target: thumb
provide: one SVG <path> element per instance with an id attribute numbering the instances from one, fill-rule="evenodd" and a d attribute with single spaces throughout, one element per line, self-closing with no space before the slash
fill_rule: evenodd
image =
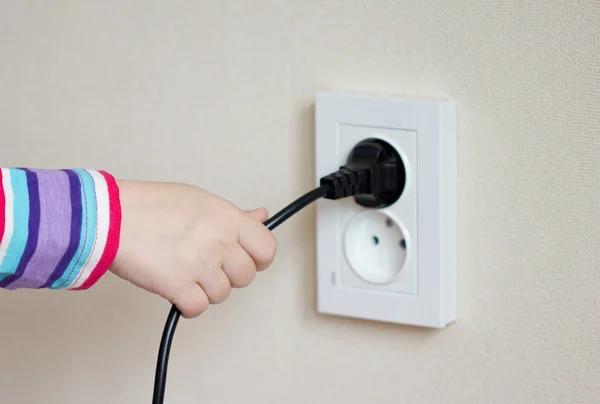
<path id="1" fill-rule="evenodd" d="M 260 222 L 263 223 L 267 220 L 269 216 L 267 210 L 263 208 L 259 208 L 251 211 L 247 211 L 247 212 L 251 217 Z"/>

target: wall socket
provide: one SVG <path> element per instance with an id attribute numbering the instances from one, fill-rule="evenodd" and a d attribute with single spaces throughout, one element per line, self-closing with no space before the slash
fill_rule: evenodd
<path id="1" fill-rule="evenodd" d="M 352 148 L 363 139 L 375 138 L 387 142 L 399 153 L 405 165 L 406 183 L 402 196 L 393 204 L 383 209 L 371 209 L 360 206 L 351 198 L 339 201 L 319 200 L 317 207 L 317 250 L 318 310 L 322 313 L 435 328 L 442 328 L 457 319 L 457 170 L 456 107 L 452 101 L 442 101 L 384 98 L 348 94 L 318 93 L 316 105 L 316 179 L 335 171 L 344 164 Z"/>

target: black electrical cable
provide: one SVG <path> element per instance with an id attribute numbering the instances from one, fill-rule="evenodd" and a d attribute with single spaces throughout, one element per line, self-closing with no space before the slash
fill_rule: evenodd
<path id="1" fill-rule="evenodd" d="M 154 390 L 153 399 L 152 404 L 163 404 L 164 398 L 168 363 L 171 345 L 176 327 L 180 318 L 181 313 L 177 307 L 173 305 L 169 313 L 163 332 L 160 344 L 156 368 Z"/>
<path id="2" fill-rule="evenodd" d="M 168 316 L 161 339 L 156 368 L 153 398 L 152 404 L 163 404 L 166 385 L 167 370 L 170 350 L 175 330 L 177 326 L 181 313 L 177 307 L 173 305 Z M 323 185 L 307 193 L 290 204 L 266 221 L 264 224 L 269 230 L 273 230 L 296 213 L 313 202 L 327 195 L 331 190 L 329 186 Z"/>
<path id="3" fill-rule="evenodd" d="M 329 187 L 324 185 L 317 188 L 307 193 L 290 204 L 273 216 L 267 220 L 264 224 L 269 230 L 273 230 L 285 221 L 305 207 L 309 205 L 313 202 L 327 195 L 329 191 Z"/>

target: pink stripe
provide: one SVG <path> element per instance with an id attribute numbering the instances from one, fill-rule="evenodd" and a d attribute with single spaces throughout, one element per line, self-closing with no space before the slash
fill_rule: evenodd
<path id="1" fill-rule="evenodd" d="M 118 186 L 114 177 L 104 171 L 98 171 L 105 179 L 107 183 L 109 197 L 110 211 L 108 236 L 105 248 L 98 264 L 94 269 L 87 280 L 79 287 L 71 290 L 83 290 L 88 289 L 96 283 L 108 270 L 112 264 L 116 256 L 119 245 L 122 216 Z M 98 218 L 100 221 L 104 218 Z"/>
<path id="2" fill-rule="evenodd" d="M 2 242 L 4 235 L 5 231 L 6 219 L 6 199 L 3 182 L 3 177 L 2 170 L 0 170 L 0 243 Z"/>

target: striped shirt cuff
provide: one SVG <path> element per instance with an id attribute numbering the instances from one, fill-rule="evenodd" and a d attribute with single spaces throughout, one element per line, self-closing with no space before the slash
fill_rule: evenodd
<path id="1" fill-rule="evenodd" d="M 27 288 L 32 289 L 43 288 L 81 290 L 90 288 L 105 274 L 115 258 L 119 243 L 121 216 L 118 186 L 113 176 L 103 171 L 77 169 L 71 170 L 45 170 L 10 168 L 2 168 L 0 176 L 0 288 L 11 289 Z"/>

